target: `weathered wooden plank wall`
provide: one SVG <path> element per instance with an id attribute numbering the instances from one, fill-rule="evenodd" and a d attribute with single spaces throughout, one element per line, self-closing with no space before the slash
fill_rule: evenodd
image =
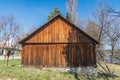
<path id="1" fill-rule="evenodd" d="M 38 66 L 49 67 L 61 67 L 76 66 L 87 66 L 94 65 L 95 63 L 94 57 L 93 52 L 94 54 L 93 46 L 95 45 L 91 44 L 56 44 L 58 45 L 54 44 L 28 44 L 30 45 L 25 45 L 23 48 L 23 52 L 24 56 L 22 58 L 22 63 L 25 65 L 34 65 L 40 67 Z"/>
<path id="2" fill-rule="evenodd" d="M 57 20 L 51 23 L 45 27 L 40 31 L 33 35 L 32 34 L 32 38 L 31 36 L 27 41 L 27 43 L 66 43 L 70 42 L 75 43 L 84 42 L 89 42 L 87 43 L 92 42 L 94 41 L 91 40 L 87 38 L 89 37 L 86 37 L 84 33 L 82 33 L 77 29 L 64 22 L 63 20 L 59 19 L 57 19 Z"/>
<path id="3" fill-rule="evenodd" d="M 67 23 L 63 20 L 60 18 L 59 18 L 54 21 L 50 23 L 44 27 L 39 31 L 35 34 L 33 35 L 29 38 L 27 40 L 24 44 L 22 48 L 23 48 L 22 53 L 22 64 L 28 66 L 28 65 L 31 66 L 40 67 L 38 66 L 49 67 L 61 67 L 78 66 L 88 66 L 93 65 L 96 63 L 95 54 L 95 45 L 93 41 L 89 38 L 82 32 L 76 28 L 71 25 Z"/>

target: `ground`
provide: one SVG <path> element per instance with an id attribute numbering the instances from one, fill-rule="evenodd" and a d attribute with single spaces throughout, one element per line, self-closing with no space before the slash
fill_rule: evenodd
<path id="1" fill-rule="evenodd" d="M 76 76 L 73 76 L 75 75 L 66 71 L 53 70 L 47 69 L 40 69 L 30 68 L 22 67 L 20 66 L 21 62 L 20 60 L 12 60 L 12 58 L 9 62 L 9 66 L 4 66 L 3 61 L 4 60 L 0 60 L 0 80 L 77 80 L 78 77 L 78 80 L 120 80 L 120 65 L 108 64 L 108 67 L 109 65 L 111 72 L 114 68 L 114 71 L 116 76 L 114 78 L 110 77 L 103 76 L 91 77 L 85 76 L 78 74 L 77 79 Z M 99 66 L 98 68 L 100 69 Z"/>

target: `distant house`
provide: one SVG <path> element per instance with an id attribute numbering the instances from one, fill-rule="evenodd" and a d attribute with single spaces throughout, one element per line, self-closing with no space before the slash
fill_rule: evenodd
<path id="1" fill-rule="evenodd" d="M 0 46 L 0 55 L 7 53 L 6 52 L 6 50 L 10 49 L 8 50 L 13 50 L 13 48 L 11 47 L 5 46 L 4 48 Z"/>
<path id="2" fill-rule="evenodd" d="M 4 46 L 2 41 L 1 43 L 0 41 L 0 55 L 5 54 L 8 49 L 12 52 L 10 53 L 13 53 L 13 51 L 17 51 L 18 49 L 15 48 L 7 45 Z"/>
<path id="3" fill-rule="evenodd" d="M 22 61 L 21 59 L 22 65 L 27 66 L 32 66 L 37 67 L 41 66 L 46 67 L 83 67 L 92 66 L 96 65 L 96 61 L 95 48 L 96 44 L 98 44 L 98 42 L 83 31 L 80 29 L 75 25 L 66 20 L 65 18 L 60 15 L 58 15 L 48 22 L 39 28 L 28 36 L 22 40 L 21 39 L 20 44 L 22 44 Z"/>

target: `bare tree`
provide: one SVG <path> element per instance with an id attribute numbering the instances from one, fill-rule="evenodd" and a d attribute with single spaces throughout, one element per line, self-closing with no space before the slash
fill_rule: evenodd
<path id="1" fill-rule="evenodd" d="M 120 21 L 119 18 L 115 18 L 112 23 L 109 29 L 107 34 L 108 40 L 106 40 L 110 43 L 108 43 L 111 47 L 111 61 L 112 63 L 112 58 L 115 51 L 117 47 L 117 45 L 120 39 L 120 23 L 119 25 Z"/>
<path id="2" fill-rule="evenodd" d="M 21 30 L 21 25 L 20 25 L 17 23 L 16 22 L 13 16 L 11 15 L 7 16 L 5 16 L 1 17 L 0 21 L 0 25 L 2 28 L 1 33 L 1 37 L 0 35 L 2 42 L 3 40 L 3 49 L 6 45 L 9 46 L 16 48 L 15 47 L 15 45 L 18 43 L 14 41 L 16 41 L 19 36 L 20 38 L 20 32 L 21 34 L 20 30 L 21 32 L 20 28 Z M 7 54 L 7 51 L 6 54 L 4 57 L 5 57 L 4 60 L 6 60 L 6 56 L 9 57 Z M 7 66 L 8 64 L 8 57 L 7 59 Z"/>
<path id="3" fill-rule="evenodd" d="M 99 44 L 100 42 L 99 47 L 103 42 L 105 37 L 107 32 L 108 32 L 108 29 L 111 21 L 109 20 L 111 20 L 110 17 L 111 19 L 110 14 L 107 10 L 111 9 L 110 8 L 108 4 L 107 6 L 107 4 L 103 2 L 99 2 L 98 5 L 98 7 L 93 15 L 94 15 L 95 18 L 98 26 L 100 29 L 100 33 L 98 38 Z"/>
<path id="4" fill-rule="evenodd" d="M 111 74 L 113 74 L 110 70 L 106 63 L 105 64 L 106 67 L 104 67 L 100 64 L 99 60 L 100 59 L 104 61 L 104 59 L 103 54 L 102 54 L 104 49 L 103 48 L 103 47 L 105 44 L 106 37 L 109 29 L 112 22 L 111 15 L 110 17 L 110 12 L 108 10 L 112 8 L 108 5 L 108 4 L 103 1 L 105 0 L 100 0 L 100 2 L 98 2 L 98 6 L 94 14 L 92 15 L 95 17 L 95 21 L 100 29 L 100 32 L 98 37 L 98 41 L 99 43 L 96 50 L 97 59 L 97 63 L 98 63 L 100 67 L 101 65 L 101 69 L 102 68 L 107 72 Z"/>
<path id="5" fill-rule="evenodd" d="M 109 30 L 111 30 L 111 34 L 110 32 L 108 36 L 109 36 L 109 38 L 111 49 L 112 57 L 114 53 L 114 48 L 118 51 L 120 51 L 119 48 L 120 50 L 120 44 L 119 46 L 120 40 L 119 33 L 120 27 L 119 22 L 120 24 L 120 11 L 115 10 L 115 9 L 112 8 L 108 10 L 111 14 L 112 17 L 115 18 L 114 25 L 116 25 Z M 119 58 L 120 54 L 118 52 L 117 56 L 118 55 L 117 57 Z M 113 30 L 111 29 L 114 28 Z M 113 36 L 112 37 L 112 35 L 113 35 Z M 112 59 L 111 60 L 112 62 Z"/>
<path id="6" fill-rule="evenodd" d="M 95 39 L 98 40 L 99 35 L 100 33 L 100 29 L 96 23 L 92 21 L 89 21 L 87 29 L 87 33 Z"/>
<path id="7" fill-rule="evenodd" d="M 66 15 L 67 20 L 68 20 L 73 23 L 76 24 L 76 23 L 78 19 L 77 15 L 78 16 L 77 8 L 78 4 L 78 1 L 76 0 L 68 0 L 67 3 L 67 17 Z"/>
<path id="8" fill-rule="evenodd" d="M 111 53 L 113 57 L 113 54 L 115 47 L 117 44 L 117 42 L 119 39 L 120 34 L 118 30 L 119 30 L 119 19 L 116 17 L 111 16 L 111 12 L 110 12 L 112 8 L 112 6 L 111 8 L 108 4 L 101 2 L 98 4 L 98 9 L 97 9 L 95 14 L 94 15 L 96 19 L 98 26 L 101 30 L 100 29 L 100 34 L 98 40 L 100 44 L 99 43 L 98 48 L 101 48 L 101 45 L 105 45 L 109 43 L 111 47 Z"/>
<path id="9" fill-rule="evenodd" d="M 9 38 L 9 36 L 7 31 L 8 27 L 7 29 L 8 24 L 8 20 L 6 16 L 2 16 L 0 19 L 0 25 L 2 29 L 1 30 L 1 40 L 4 42 L 3 47 L 5 46 L 7 41 Z"/>
<path id="10" fill-rule="evenodd" d="M 93 14 L 93 15 L 95 19 L 95 21 L 97 25 L 100 29 L 99 35 L 97 41 L 98 39 L 99 45 L 98 43 L 97 49 L 96 56 L 97 54 L 97 59 L 100 60 L 102 59 L 104 62 L 103 54 L 102 56 L 103 46 L 106 44 L 104 44 L 106 39 L 104 38 L 106 38 L 106 34 L 108 31 L 108 30 L 110 23 L 110 13 L 106 10 L 110 10 L 108 9 L 110 8 L 106 3 L 102 2 L 102 0 L 99 2 L 98 1 L 98 6 L 94 13 Z"/>

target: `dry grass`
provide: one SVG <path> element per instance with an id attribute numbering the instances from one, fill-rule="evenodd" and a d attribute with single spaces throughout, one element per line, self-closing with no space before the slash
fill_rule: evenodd
<path id="1" fill-rule="evenodd" d="M 75 76 L 73 76 L 75 75 L 68 72 L 56 70 L 44 69 L 27 68 L 24 68 L 19 66 L 21 62 L 19 61 L 21 60 L 10 60 L 9 65 L 10 66 L 5 66 L 3 65 L 3 61 L 0 61 L 0 80 L 76 80 Z M 113 77 L 109 77 L 105 75 L 99 75 L 96 77 L 92 77 L 84 76 L 79 74 L 78 77 L 81 80 L 120 80 L 120 65 L 112 64 L 107 64 L 109 67 L 112 73 L 112 69 L 113 70 L 116 72 L 114 73 L 116 76 L 112 78 Z M 98 68 L 104 72 L 105 71 L 98 66 Z M 102 65 L 104 66 L 103 62 Z"/>
<path id="2" fill-rule="evenodd" d="M 99 76 L 101 77 L 98 79 L 102 80 L 106 79 L 104 80 L 120 80 L 120 65 L 118 64 L 107 64 L 107 66 L 108 66 L 111 73 L 113 73 L 113 75 L 111 77 L 109 73 L 108 73 L 99 66 L 98 67 L 99 71 L 100 70 L 104 72 L 102 74 L 104 75 L 100 75 L 102 76 L 98 75 Z M 107 69 L 103 62 L 101 62 L 102 66 L 104 66 L 105 69 Z"/>

